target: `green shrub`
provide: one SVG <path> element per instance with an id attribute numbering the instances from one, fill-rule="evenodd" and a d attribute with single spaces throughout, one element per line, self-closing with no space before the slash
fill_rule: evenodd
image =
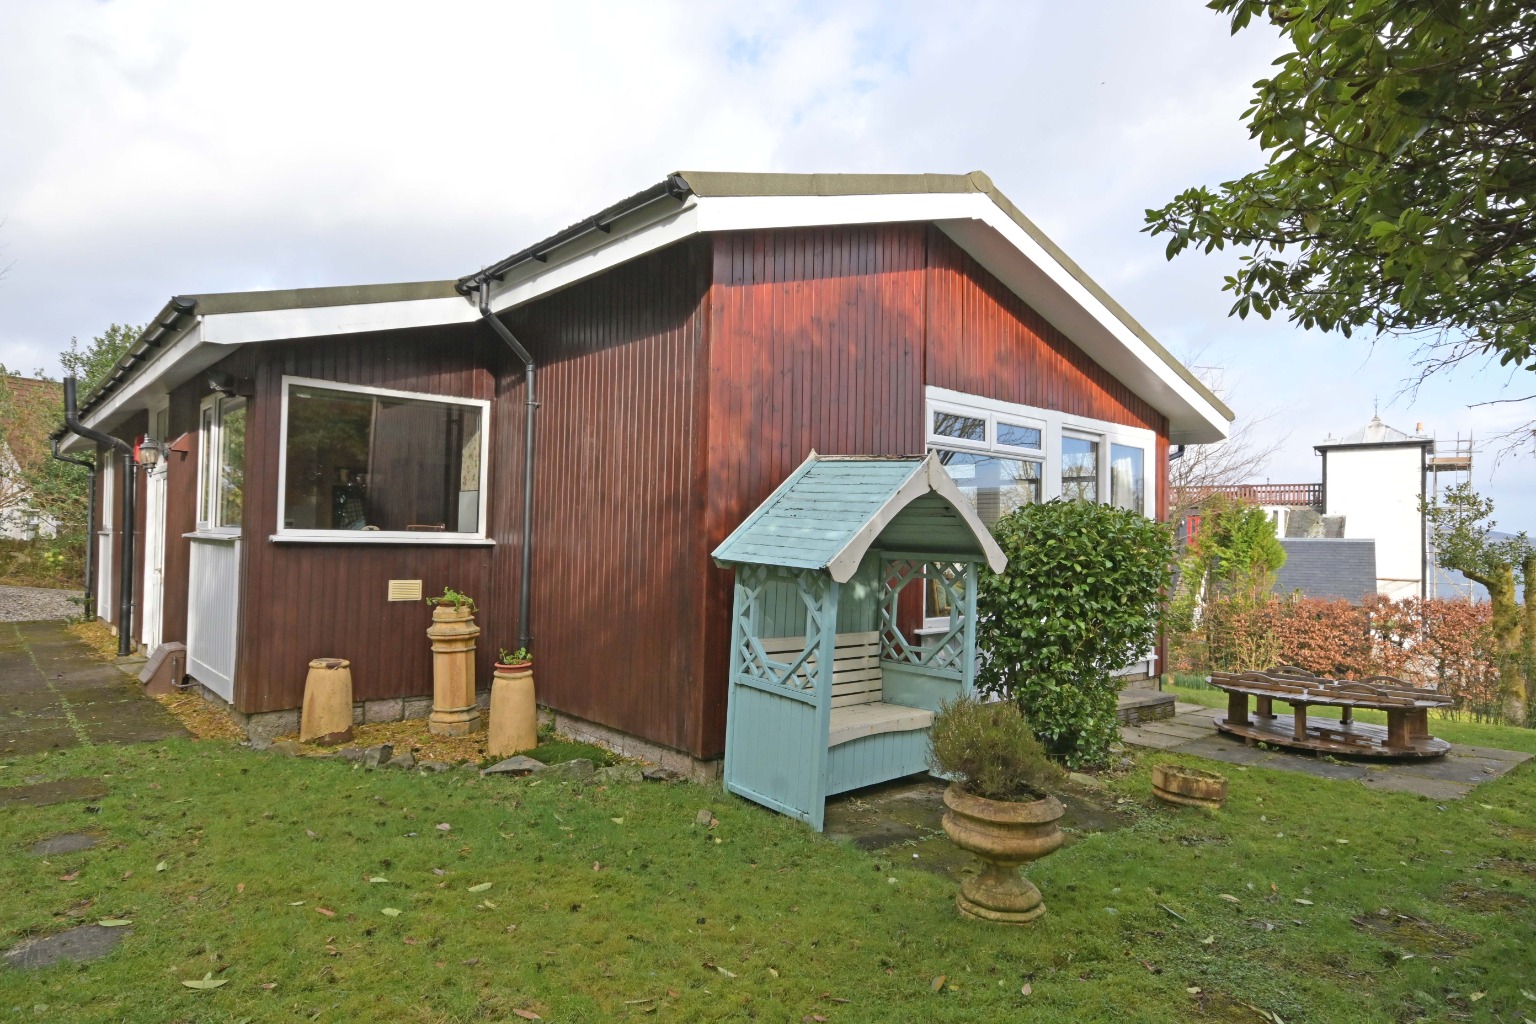
<path id="1" fill-rule="evenodd" d="M 930 730 L 929 766 L 943 774 L 961 776 L 965 790 L 975 795 L 994 800 L 1036 799 L 1044 795 L 1051 785 L 1061 780 L 1062 771 L 1048 756 L 1025 718 L 1013 702 L 984 703 L 973 697 L 961 697 L 941 705 Z"/>
<path id="2" fill-rule="evenodd" d="M 1117 734 L 1116 707 L 1117 686 L 1110 673 L 1143 655 L 1157 639 L 1163 597 L 1170 584 L 1173 549 L 1169 529 L 1134 512 L 1082 501 L 1059 500 L 1022 507 L 997 521 L 993 533 L 1010 561 L 1004 574 L 983 573 L 978 588 L 978 644 L 982 654 L 976 682 L 982 693 L 1004 696 L 1016 702 L 1048 749 L 1074 767 L 1105 762 Z"/>

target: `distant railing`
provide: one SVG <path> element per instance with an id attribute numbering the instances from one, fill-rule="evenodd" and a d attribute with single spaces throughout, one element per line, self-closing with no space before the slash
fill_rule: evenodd
<path id="1" fill-rule="evenodd" d="M 1319 482 L 1296 484 L 1244 484 L 1223 486 L 1173 487 L 1173 498 L 1176 505 L 1188 507 L 1216 494 L 1221 494 L 1260 506 L 1319 507 L 1323 504 L 1322 486 Z"/>

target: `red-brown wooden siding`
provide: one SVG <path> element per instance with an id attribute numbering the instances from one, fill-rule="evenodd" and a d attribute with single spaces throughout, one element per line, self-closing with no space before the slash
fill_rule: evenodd
<path id="1" fill-rule="evenodd" d="M 709 506 L 706 532 L 712 549 L 814 449 L 824 454 L 910 454 L 925 448 L 924 386 L 929 385 L 1151 429 L 1160 436 L 1156 460 L 1160 496 L 1166 489 L 1166 419 L 1086 355 L 936 228 L 920 224 L 727 233 L 714 236 L 714 280 L 710 295 Z M 711 757 L 722 750 L 731 595 L 730 572 L 710 569 L 704 691 L 707 728 L 700 754 Z"/>
<path id="2" fill-rule="evenodd" d="M 931 226 L 899 225 L 727 233 L 674 246 L 516 310 L 506 321 L 540 363 L 532 621 L 539 700 L 560 710 L 706 758 L 723 746 L 731 593 L 729 572 L 714 568 L 707 555 L 813 448 L 824 453 L 905 454 L 924 450 L 924 384 L 1153 429 L 1160 511 L 1166 500 L 1166 422 Z M 220 365 L 256 386 L 248 412 L 244 567 L 236 703 L 248 712 L 298 707 L 310 657 L 349 657 L 358 700 L 431 693 L 426 608 L 383 600 L 389 578 L 421 578 L 428 594 L 450 585 L 480 600 L 480 685 L 485 688 L 497 646 L 515 647 L 525 392 L 521 369 L 487 328 L 479 324 L 245 347 Z M 489 532 L 495 547 L 275 543 L 280 383 L 283 374 L 491 400 Z M 166 639 L 185 637 L 186 541 L 195 502 L 196 444 L 192 455 L 172 461 Z M 171 435 L 194 430 L 204 386 L 197 380 L 173 392 Z"/>
<path id="3" fill-rule="evenodd" d="M 338 656 L 351 660 L 355 700 L 373 700 L 431 693 L 430 615 L 422 603 L 386 601 L 387 583 L 392 578 L 421 579 L 427 595 L 451 586 L 480 600 L 482 626 L 505 614 L 489 591 L 491 547 L 278 543 L 269 540 L 276 529 L 282 376 L 289 375 L 432 394 L 491 399 L 500 357 L 483 326 L 365 334 L 325 340 L 248 346 L 221 363 L 219 368 L 255 383 L 247 414 L 241 608 L 236 671 L 236 706 L 246 713 L 291 708 L 300 705 L 309 659 Z M 488 685 L 495 650 L 481 643 L 476 664 L 482 685 Z M 491 463 L 493 493 L 504 473 Z M 489 502 L 493 516 L 507 513 L 494 498 Z"/>
<path id="4" fill-rule="evenodd" d="M 698 386 L 704 359 L 704 327 L 699 313 L 708 278 L 707 245 L 698 240 L 663 250 L 512 312 L 506 322 L 537 360 L 538 402 L 531 616 L 536 685 L 541 703 L 675 748 L 701 750 L 700 695 L 708 688 L 700 672 L 702 573 L 710 551 L 701 530 L 703 498 L 696 452 L 701 442 Z M 509 471 L 495 498 L 517 512 L 505 521 L 493 586 L 499 605 L 509 611 L 499 642 L 514 648 L 525 392 L 520 372 L 500 400 L 502 426 L 497 457 Z"/>

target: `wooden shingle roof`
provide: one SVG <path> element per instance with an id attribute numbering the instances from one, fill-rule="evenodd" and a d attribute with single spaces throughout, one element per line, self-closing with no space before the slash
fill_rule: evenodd
<path id="1" fill-rule="evenodd" d="M 877 538 L 905 553 L 980 559 L 1000 573 L 1007 559 L 935 455 L 900 457 L 823 456 L 813 452 L 712 554 L 719 565 L 754 564 L 825 570 L 838 582 L 847 582 Z"/>

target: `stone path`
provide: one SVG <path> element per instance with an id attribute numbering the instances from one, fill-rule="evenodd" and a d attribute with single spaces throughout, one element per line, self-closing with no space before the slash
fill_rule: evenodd
<path id="1" fill-rule="evenodd" d="M 1302 773 L 1316 777 L 1358 782 L 1372 790 L 1412 793 L 1438 800 L 1461 799 L 1479 784 L 1501 776 L 1531 758 L 1531 754 L 1456 744 L 1445 757 L 1398 762 L 1343 761 L 1304 753 L 1248 745 L 1245 741 L 1217 732 L 1213 719 L 1222 713 L 1219 709 L 1179 702 L 1173 719 L 1122 728 L 1122 740 L 1128 744 L 1188 754 L 1226 763 Z"/>
<path id="2" fill-rule="evenodd" d="M 139 685 L 112 665 L 96 659 L 59 621 L 0 622 L 0 757 L 16 756 L 75 746 L 82 743 L 144 743 L 187 734 L 180 724 L 159 704 L 143 696 Z"/>

